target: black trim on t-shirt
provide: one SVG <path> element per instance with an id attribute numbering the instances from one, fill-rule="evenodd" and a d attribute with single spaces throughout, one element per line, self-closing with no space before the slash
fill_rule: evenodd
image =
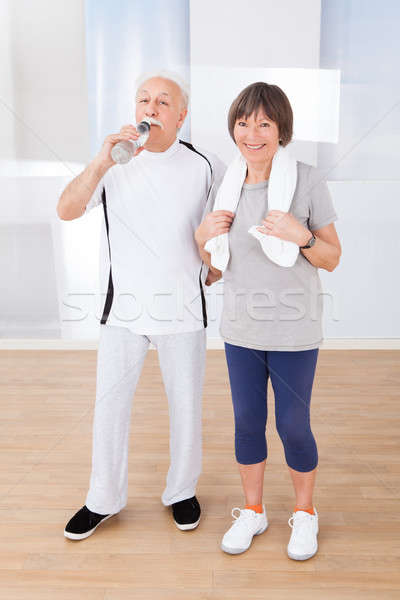
<path id="1" fill-rule="evenodd" d="M 207 157 L 203 154 L 194 148 L 194 147 L 191 143 L 183 141 L 184 140 L 179 140 L 179 144 L 180 143 L 187 147 L 187 148 L 203 157 L 207 162 L 210 168 L 211 174 L 212 177 L 213 173 L 213 172 L 211 164 Z"/>
<path id="2" fill-rule="evenodd" d="M 207 319 L 207 315 L 206 304 L 205 296 L 201 279 L 201 274 L 202 272 L 203 262 L 200 269 L 199 278 L 200 292 L 201 296 L 202 308 L 203 320 L 204 328 L 207 328 L 208 323 Z"/>
<path id="3" fill-rule="evenodd" d="M 110 312 L 114 294 L 114 290 L 112 276 L 111 255 L 111 251 L 109 235 L 109 225 L 107 211 L 106 196 L 105 189 L 103 186 L 102 195 L 102 201 L 104 212 L 105 221 L 109 252 L 110 263 L 110 267 L 108 287 L 103 314 L 101 320 L 101 324 L 105 324 Z"/>
<path id="4" fill-rule="evenodd" d="M 208 322 L 207 318 L 206 303 L 204 291 L 201 279 L 201 277 L 203 262 L 200 271 L 199 276 L 199 280 L 201 299 L 202 304 L 203 324 L 206 329 Z M 207 162 L 209 166 L 211 174 L 211 178 L 213 176 L 213 172 L 211 164 L 207 157 L 203 154 L 194 148 L 194 147 L 191 143 L 181 140 L 178 141 L 185 146 L 190 150 L 198 154 L 204 158 Z M 207 194 L 207 201 L 210 191 L 212 186 L 211 185 Z"/>

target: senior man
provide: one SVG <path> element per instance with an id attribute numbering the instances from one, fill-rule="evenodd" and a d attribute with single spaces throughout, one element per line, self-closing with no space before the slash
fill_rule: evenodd
<path id="1" fill-rule="evenodd" d="M 188 112 L 188 89 L 177 74 L 163 71 L 143 76 L 137 81 L 136 102 L 136 124 L 147 117 L 152 123 L 148 140 L 127 164 L 116 164 L 111 155 L 112 148 L 118 142 L 139 137 L 134 125 L 122 126 L 120 133 L 107 136 L 99 153 L 83 172 L 66 187 L 59 200 L 57 211 L 62 220 L 76 219 L 99 204 L 104 210 L 104 237 L 109 259 L 101 278 L 109 283 L 101 320 L 97 364 L 96 399 L 93 426 L 92 469 L 85 505 L 69 520 L 63 533 L 67 538 L 78 540 L 90 536 L 100 524 L 126 507 L 128 495 L 128 451 L 132 400 L 150 342 L 156 347 L 169 406 L 170 428 L 170 465 L 161 501 L 166 506 L 171 506 L 175 525 L 182 530 L 194 529 L 200 521 L 201 509 L 195 494 L 202 463 L 201 406 L 205 361 L 207 317 L 203 286 L 217 279 L 213 269 L 203 272 L 194 237 L 195 230 L 212 206 L 213 198 L 225 171 L 225 165 L 214 155 L 176 138 Z M 222 232 L 225 226 L 223 220 L 219 226 Z"/>

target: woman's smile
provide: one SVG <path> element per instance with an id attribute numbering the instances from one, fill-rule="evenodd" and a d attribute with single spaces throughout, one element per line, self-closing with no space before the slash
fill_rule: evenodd
<path id="1" fill-rule="evenodd" d="M 265 146 L 265 144 L 253 145 L 248 144 L 244 143 L 244 144 L 246 147 L 248 149 L 252 151 L 256 151 L 260 149 Z"/>

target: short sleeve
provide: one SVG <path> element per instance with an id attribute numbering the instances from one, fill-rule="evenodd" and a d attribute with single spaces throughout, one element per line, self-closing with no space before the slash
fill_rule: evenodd
<path id="1" fill-rule="evenodd" d="M 85 213 L 87 213 L 93 208 L 101 204 L 102 200 L 102 192 L 103 188 L 105 185 L 105 176 L 107 173 L 100 179 L 88 203 L 85 208 Z"/>
<path id="2" fill-rule="evenodd" d="M 215 155 L 210 155 L 211 162 L 213 171 L 213 175 L 212 178 L 213 184 L 216 183 L 218 187 L 221 183 L 226 171 L 227 167 L 225 163 Z"/>
<path id="3" fill-rule="evenodd" d="M 217 193 L 220 186 L 224 177 L 227 167 L 225 163 L 216 155 L 207 152 L 207 157 L 211 163 L 212 169 L 212 182 L 211 187 L 209 192 L 205 209 L 203 213 L 203 219 L 208 214 L 213 211 L 214 206 Z"/>
<path id="4" fill-rule="evenodd" d="M 337 220 L 338 217 L 334 207 L 331 195 L 325 177 L 320 169 L 315 167 L 310 167 L 308 183 L 308 187 L 310 200 L 309 227 L 311 231 L 315 231 Z"/>
<path id="5" fill-rule="evenodd" d="M 216 197 L 217 193 L 222 181 L 223 177 L 222 177 L 217 180 L 215 180 L 211 187 L 210 191 L 208 195 L 207 202 L 203 213 L 202 220 L 211 212 L 213 211 Z"/>

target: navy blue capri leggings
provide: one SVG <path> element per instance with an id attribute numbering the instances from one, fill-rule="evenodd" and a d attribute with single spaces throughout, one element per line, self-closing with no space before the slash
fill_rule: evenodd
<path id="1" fill-rule="evenodd" d="M 225 343 L 225 351 L 229 374 L 235 421 L 235 451 L 237 460 L 241 465 L 260 463 L 267 458 L 266 424 L 267 420 L 267 385 L 269 376 L 274 391 L 276 427 L 283 444 L 287 464 L 296 471 L 305 472 L 313 470 L 318 465 L 318 455 L 316 443 L 310 427 L 310 405 L 312 389 L 319 348 L 302 351 L 264 351 L 246 348 Z"/>

